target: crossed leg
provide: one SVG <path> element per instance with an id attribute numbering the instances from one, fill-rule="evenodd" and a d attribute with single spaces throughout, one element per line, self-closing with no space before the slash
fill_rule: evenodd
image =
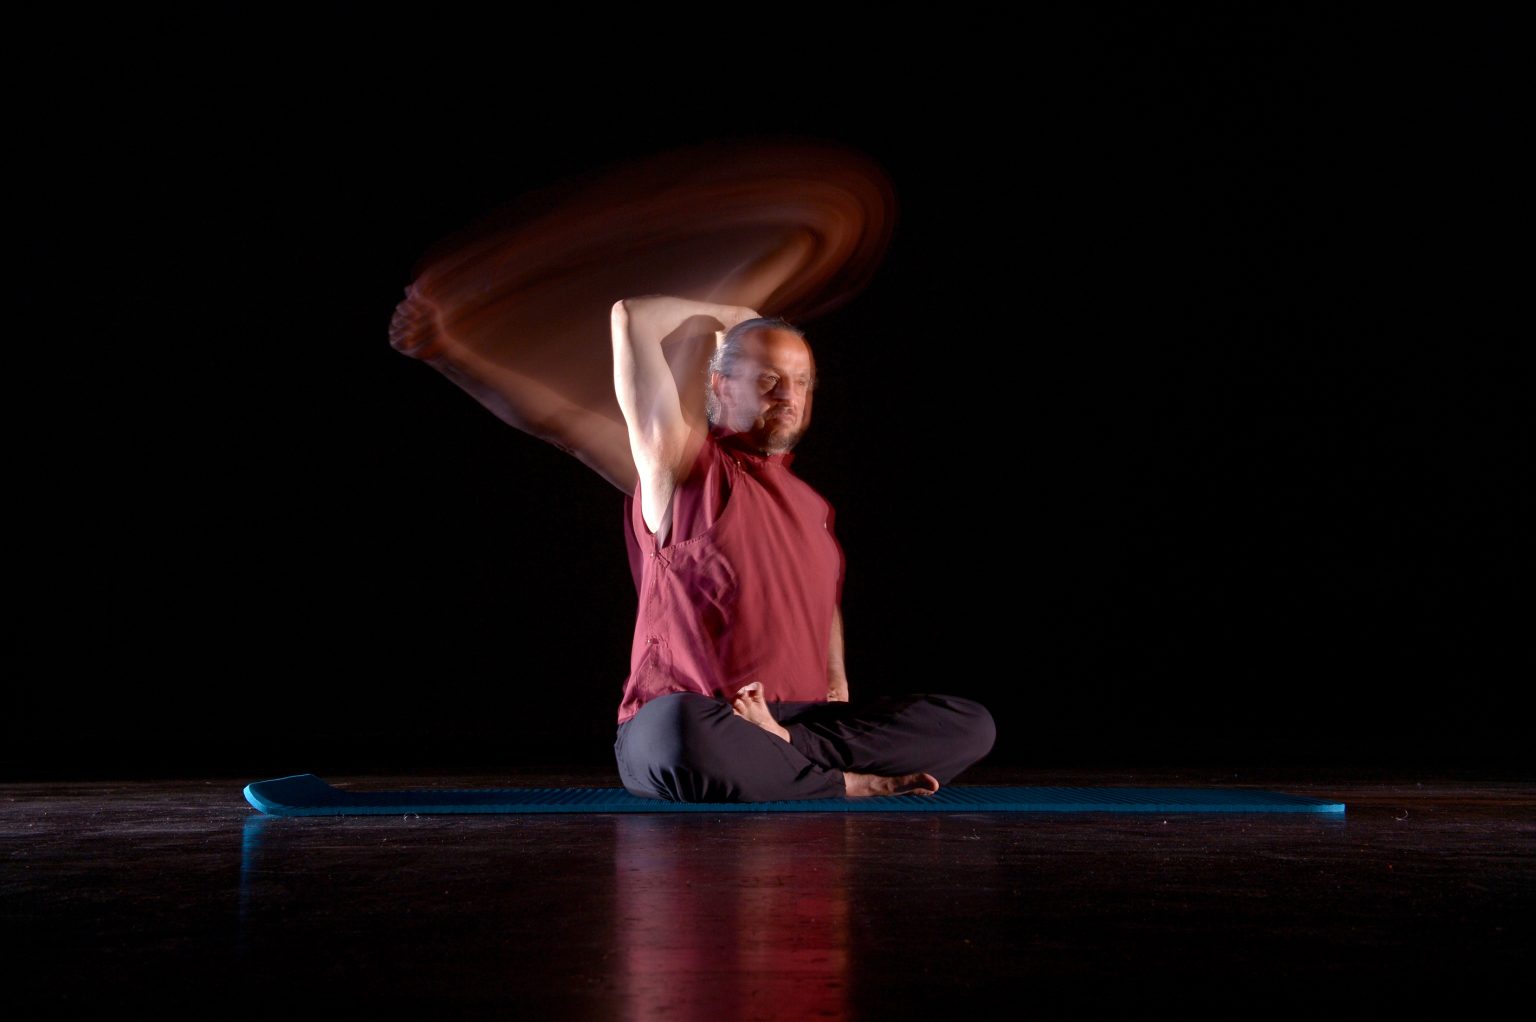
<path id="1" fill-rule="evenodd" d="M 856 772 L 844 769 L 843 774 L 846 796 L 853 797 L 909 794 L 930 795 L 939 790 L 940 784 L 932 774 L 921 771 L 892 776 Z M 733 713 L 792 744 L 792 734 L 775 719 L 763 696 L 761 683 L 753 682 L 742 688 L 732 703 Z"/>
<path id="2" fill-rule="evenodd" d="M 652 700 L 619 729 L 614 751 L 624 787 L 638 796 L 678 801 L 766 801 L 909 793 L 930 793 L 990 752 L 995 736 L 994 723 L 985 709 L 973 701 L 938 695 L 888 697 L 865 703 L 765 703 L 750 698 L 739 713 L 731 703 L 698 694 L 674 693 Z M 762 723 L 762 708 L 775 727 Z"/>

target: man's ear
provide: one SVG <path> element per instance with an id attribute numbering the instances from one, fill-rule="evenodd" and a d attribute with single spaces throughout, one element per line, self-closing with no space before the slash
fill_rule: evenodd
<path id="1" fill-rule="evenodd" d="M 721 406 L 720 397 L 720 390 L 724 377 L 720 372 L 710 372 L 707 377 L 706 400 L 706 406 L 712 404 L 716 410 L 716 419 L 718 419 Z"/>

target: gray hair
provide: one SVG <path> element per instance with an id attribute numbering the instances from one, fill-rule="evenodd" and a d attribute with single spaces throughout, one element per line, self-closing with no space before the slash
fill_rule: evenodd
<path id="1" fill-rule="evenodd" d="M 801 329 L 779 317 L 759 317 L 739 322 L 726 332 L 723 342 L 713 351 L 708 364 L 708 373 L 731 378 L 735 372 L 742 356 L 743 338 L 749 333 L 756 330 L 778 330 L 791 332 L 805 341 L 805 335 Z M 709 423 L 714 424 L 719 414 L 719 404 L 712 387 L 706 385 L 706 410 Z"/>

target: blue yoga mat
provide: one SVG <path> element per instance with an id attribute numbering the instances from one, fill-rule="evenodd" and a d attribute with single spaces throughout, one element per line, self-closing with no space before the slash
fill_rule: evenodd
<path id="1" fill-rule="evenodd" d="M 484 813 L 503 814 L 540 813 L 789 812 L 891 812 L 1210 813 L 1214 812 L 1343 814 L 1344 803 L 1261 790 L 1236 789 L 953 786 L 930 796 L 911 795 L 744 803 L 676 803 L 636 797 L 621 788 L 424 789 L 377 791 L 338 789 L 310 773 L 251 783 L 243 790 L 248 803 L 264 813 L 279 816 L 307 816 Z"/>

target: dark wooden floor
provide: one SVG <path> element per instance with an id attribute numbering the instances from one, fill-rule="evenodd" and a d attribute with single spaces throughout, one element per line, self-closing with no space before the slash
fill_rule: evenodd
<path id="1" fill-rule="evenodd" d="M 1536 949 L 1536 782 L 1503 777 L 1266 770 L 975 772 L 966 783 L 1249 786 L 1343 799 L 1344 819 L 1300 815 L 744 814 L 266 818 L 242 801 L 239 779 L 0 785 L 7 1017 L 21 1019 L 140 1007 L 159 1016 L 248 1017 L 431 1015 L 537 1019 L 938 1018 L 999 1003 L 1008 1015 L 1066 1017 L 1089 1011 L 1240 1017 L 1476 1006 L 1524 993 Z M 433 778 L 424 783 L 455 787 L 615 783 L 604 774 Z M 422 786 L 422 778 L 329 778 L 359 787 Z"/>

